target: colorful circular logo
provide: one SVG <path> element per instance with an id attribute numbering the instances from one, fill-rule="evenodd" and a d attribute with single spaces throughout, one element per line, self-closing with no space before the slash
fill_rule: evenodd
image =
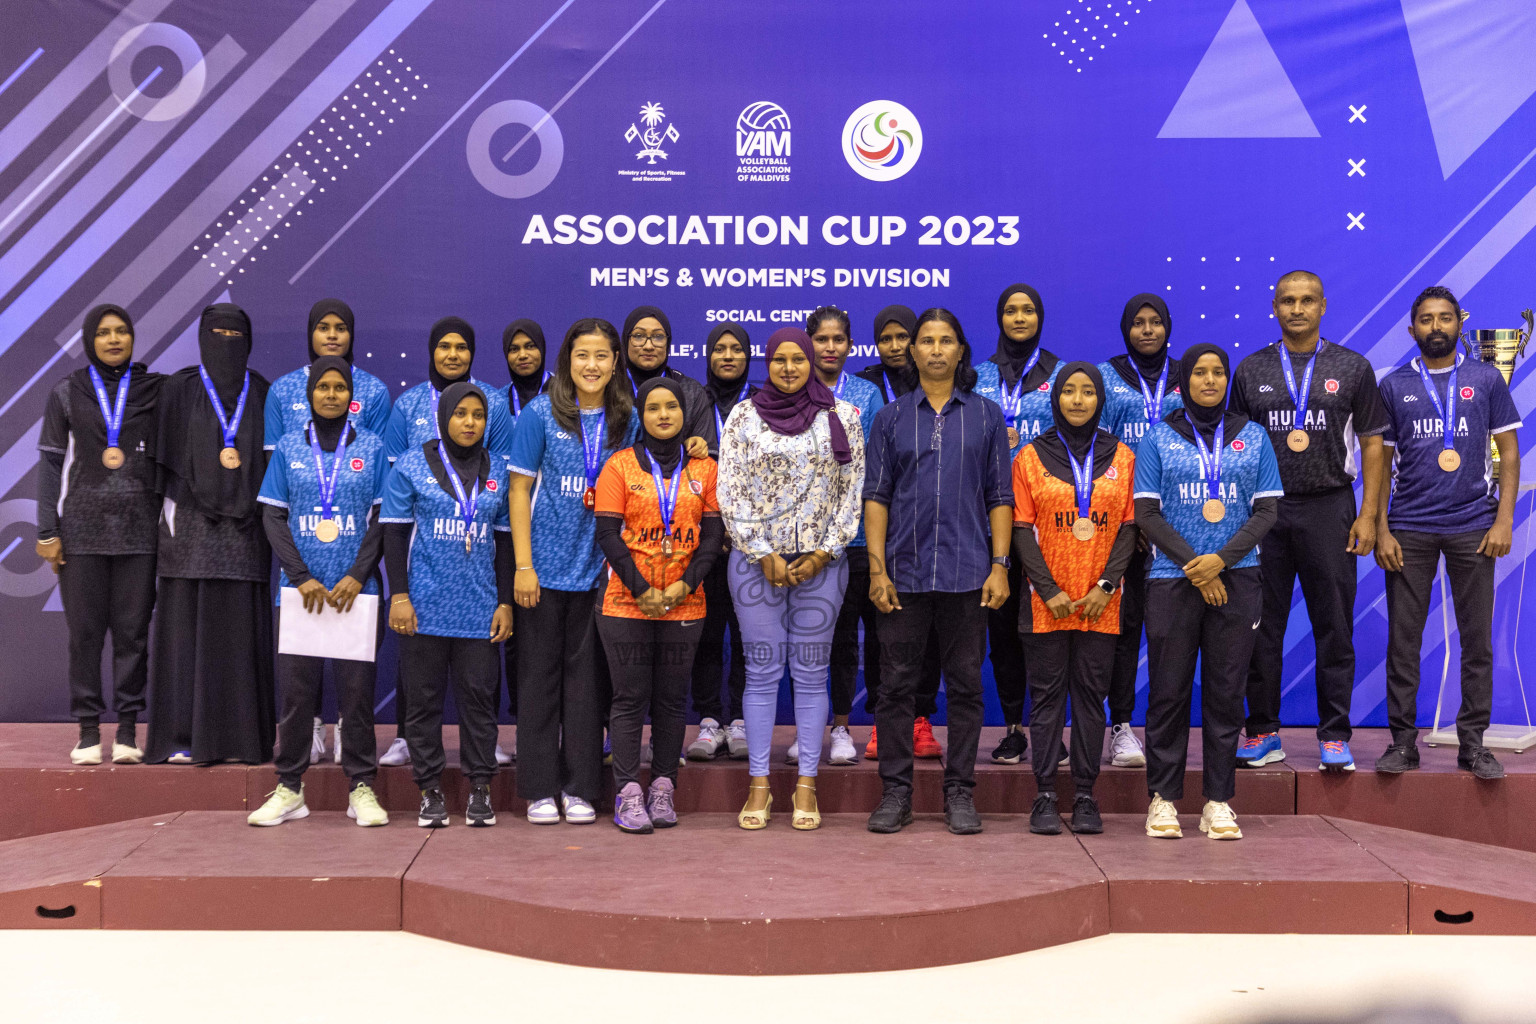
<path id="1" fill-rule="evenodd" d="M 1231 442 L 1231 448 L 1235 451 L 1239 452 L 1245 450 L 1245 443 L 1240 439 L 1236 439 Z"/>
<path id="2" fill-rule="evenodd" d="M 497 481 L 493 479 L 488 479 L 485 486 L 488 491 L 495 492 L 498 488 Z"/>
<path id="3" fill-rule="evenodd" d="M 1474 390 L 1471 386 L 1460 388 L 1460 395 L 1463 400 L 1471 400 L 1474 396 Z"/>
<path id="4" fill-rule="evenodd" d="M 363 471 L 365 463 L 363 459 L 359 458 L 354 458 L 350 460 L 350 467 L 354 472 Z"/>
<path id="5" fill-rule="evenodd" d="M 903 176 L 915 165 L 921 153 L 922 133 L 918 120 L 907 108 L 898 103 L 882 100 L 863 104 L 848 117 L 842 133 L 843 152 L 850 167 L 861 176 L 873 181 L 889 181 Z"/>

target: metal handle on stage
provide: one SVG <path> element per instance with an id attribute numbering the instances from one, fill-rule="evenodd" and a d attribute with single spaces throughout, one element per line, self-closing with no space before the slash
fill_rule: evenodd
<path id="1" fill-rule="evenodd" d="M 1525 323 L 1524 329 L 1503 329 L 1465 330 L 1460 337 L 1468 356 L 1495 365 L 1508 385 L 1511 381 L 1516 361 L 1524 355 L 1525 348 L 1536 329 L 1536 317 L 1531 309 L 1526 309 L 1521 315 Z M 1490 439 L 1491 457 L 1496 465 L 1499 459 L 1497 448 Z M 1471 314 L 1464 309 L 1461 314 L 1463 326 Z"/>

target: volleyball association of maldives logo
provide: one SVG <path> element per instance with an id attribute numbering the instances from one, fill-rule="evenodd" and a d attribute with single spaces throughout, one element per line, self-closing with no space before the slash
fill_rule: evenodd
<path id="1" fill-rule="evenodd" d="M 922 151 L 922 133 L 920 124 L 910 110 L 898 103 L 882 100 L 863 104 L 850 115 L 845 124 L 842 135 L 843 151 L 849 166 L 860 175 L 873 181 L 889 181 L 903 176 L 915 165 Z"/>

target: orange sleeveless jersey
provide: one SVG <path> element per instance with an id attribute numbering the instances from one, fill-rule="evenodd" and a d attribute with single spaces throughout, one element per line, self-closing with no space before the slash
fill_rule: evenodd
<path id="1" fill-rule="evenodd" d="M 1097 583 L 1121 524 L 1134 520 L 1134 454 L 1125 444 L 1118 444 L 1114 459 L 1103 475 L 1095 478 L 1089 510 L 1096 529 L 1090 541 L 1078 541 L 1071 531 L 1078 516 L 1074 482 L 1055 477 L 1045 471 L 1032 443 L 1023 448 L 1013 462 L 1014 523 L 1035 525 L 1036 538 L 1055 583 L 1074 601 L 1081 598 Z M 1066 629 L 1113 633 L 1120 632 L 1120 594 L 1117 590 L 1097 620 L 1089 623 L 1079 611 L 1063 619 L 1055 619 L 1040 596 L 1031 590 L 1034 632 L 1041 633 Z"/>
<path id="2" fill-rule="evenodd" d="M 624 516 L 623 538 L 644 578 L 659 590 L 681 579 L 700 540 L 700 522 L 705 512 L 719 513 L 716 491 L 717 464 L 711 459 L 687 459 L 681 470 L 685 476 L 679 486 L 677 504 L 672 521 L 673 553 L 669 556 L 662 554 L 664 532 L 657 492 L 651 472 L 641 468 L 632 448 L 615 453 L 606 463 L 597 480 L 595 510 L 599 513 L 618 513 Z M 609 616 L 647 619 L 633 596 L 616 575 L 610 574 L 601 612 Z M 702 585 L 660 619 L 689 621 L 704 618 L 705 596 Z"/>

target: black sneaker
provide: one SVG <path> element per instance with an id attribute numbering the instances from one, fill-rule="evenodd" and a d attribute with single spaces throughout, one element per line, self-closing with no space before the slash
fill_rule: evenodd
<path id="1" fill-rule="evenodd" d="M 913 821 L 910 800 L 888 791 L 882 797 L 880 804 L 870 816 L 867 825 L 869 831 L 888 834 L 898 832 Z"/>
<path id="2" fill-rule="evenodd" d="M 1063 830 L 1063 823 L 1057 808 L 1057 793 L 1040 793 L 1033 802 L 1029 827 L 1030 832 L 1043 835 L 1059 835 Z"/>
<path id="3" fill-rule="evenodd" d="M 418 827 L 431 828 L 446 827 L 449 823 L 444 794 L 439 787 L 422 790 L 418 819 Z"/>
<path id="4" fill-rule="evenodd" d="M 1378 773 L 1399 774 L 1420 768 L 1420 757 L 1416 747 L 1411 745 L 1392 745 L 1376 761 L 1374 767 Z"/>
<path id="5" fill-rule="evenodd" d="M 1457 763 L 1459 768 L 1466 770 L 1483 780 L 1496 780 L 1504 778 L 1506 773 L 1502 765 L 1488 748 L 1479 746 L 1458 754 Z"/>
<path id="6" fill-rule="evenodd" d="M 969 835 L 983 832 L 983 825 L 974 805 L 973 795 L 969 789 L 958 788 L 945 795 L 945 818 L 947 827 L 950 832 L 957 835 Z"/>
<path id="7" fill-rule="evenodd" d="M 468 800 L 465 815 L 467 825 L 471 827 L 487 827 L 496 825 L 496 817 L 491 801 L 490 786 L 485 783 L 473 784 Z"/>
<path id="8" fill-rule="evenodd" d="M 993 763 L 1002 764 L 1018 764 L 1024 757 L 1028 749 L 1028 738 L 1026 733 L 1018 727 L 1012 727 L 992 752 L 991 759 Z"/>
<path id="9" fill-rule="evenodd" d="M 1075 799 L 1071 821 L 1071 829 L 1074 833 L 1085 834 L 1100 834 L 1104 830 L 1099 807 L 1095 798 L 1087 794 L 1078 794 Z"/>

